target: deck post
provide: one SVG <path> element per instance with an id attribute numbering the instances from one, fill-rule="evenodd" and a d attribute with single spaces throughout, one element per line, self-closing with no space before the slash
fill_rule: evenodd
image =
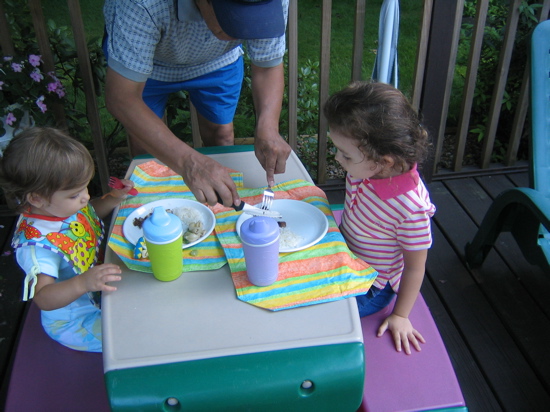
<path id="1" fill-rule="evenodd" d="M 422 84 L 419 110 L 423 123 L 431 134 L 435 153 L 424 163 L 422 170 L 425 181 L 430 182 L 436 167 L 434 160 L 439 158 L 443 142 L 454 69 L 464 0 L 434 0 L 433 3 L 430 33 L 427 52 L 426 67 Z"/>

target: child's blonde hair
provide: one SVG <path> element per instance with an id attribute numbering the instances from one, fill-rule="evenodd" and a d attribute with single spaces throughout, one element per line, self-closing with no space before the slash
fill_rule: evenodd
<path id="1" fill-rule="evenodd" d="M 87 185 L 93 176 L 95 169 L 93 159 L 85 146 L 59 129 L 42 127 L 33 127 L 23 131 L 13 138 L 4 151 L 3 156 L 0 160 L 0 179 L 5 195 L 8 206 L 19 212 L 27 211 L 30 206 L 27 200 L 28 195 L 32 193 L 37 194 L 49 200 L 55 192 L 62 190 L 69 190 Z"/>
<path id="2" fill-rule="evenodd" d="M 395 161 L 394 168 L 401 171 L 410 169 L 415 163 L 422 164 L 428 153 L 429 143 L 427 130 L 421 125 L 418 115 L 406 98 L 399 90 L 388 84 L 376 82 L 353 82 L 348 86 L 332 95 L 324 105 L 324 112 L 330 128 L 338 131 L 349 138 L 357 140 L 358 146 L 368 159 L 375 162 L 381 162 L 382 157 L 389 156 Z"/>

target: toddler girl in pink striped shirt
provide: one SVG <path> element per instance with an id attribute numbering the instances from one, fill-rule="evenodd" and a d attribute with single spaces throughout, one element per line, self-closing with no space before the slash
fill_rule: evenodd
<path id="1" fill-rule="evenodd" d="M 356 297 L 360 316 L 366 316 L 385 308 L 397 296 L 393 310 L 378 329 L 378 337 L 388 330 L 392 333 L 397 351 L 404 350 L 407 355 L 411 353 L 411 344 L 418 352 L 425 341 L 420 332 L 415 329 L 408 318 L 419 292 L 424 276 L 427 252 L 432 242 L 430 219 L 435 211 L 435 206 L 431 203 L 428 192 L 416 168 L 426 158 L 429 145 L 428 134 L 421 124 L 417 114 L 403 94 L 392 86 L 384 83 L 355 82 L 330 97 L 323 108 L 330 128 L 330 137 L 337 149 L 336 159 L 347 172 L 345 206 L 340 229 L 350 249 L 377 270 L 378 275 L 368 294 Z"/>

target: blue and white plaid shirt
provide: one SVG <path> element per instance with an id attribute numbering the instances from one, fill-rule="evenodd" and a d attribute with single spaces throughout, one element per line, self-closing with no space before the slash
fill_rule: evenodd
<path id="1" fill-rule="evenodd" d="M 241 40 L 231 41 L 218 40 L 208 28 L 195 5 L 193 0 L 106 0 L 104 7 L 105 24 L 108 35 L 108 66 L 124 77 L 137 82 L 144 82 L 149 78 L 168 82 L 189 80 L 224 67 L 234 62 L 242 55 Z M 281 63 L 285 52 L 285 35 L 272 39 L 248 40 L 244 42 L 253 64 L 262 67 L 272 67 Z M 282 0 L 286 23 L 288 16 L 288 0 Z"/>

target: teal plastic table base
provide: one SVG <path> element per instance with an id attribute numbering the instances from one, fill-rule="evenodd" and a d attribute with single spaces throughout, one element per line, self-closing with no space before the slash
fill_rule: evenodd
<path id="1" fill-rule="evenodd" d="M 112 411 L 260 411 L 264 412 L 277 411 L 356 411 L 361 403 L 365 371 L 363 343 L 350 343 L 264 352 L 110 371 L 104 374 Z"/>

